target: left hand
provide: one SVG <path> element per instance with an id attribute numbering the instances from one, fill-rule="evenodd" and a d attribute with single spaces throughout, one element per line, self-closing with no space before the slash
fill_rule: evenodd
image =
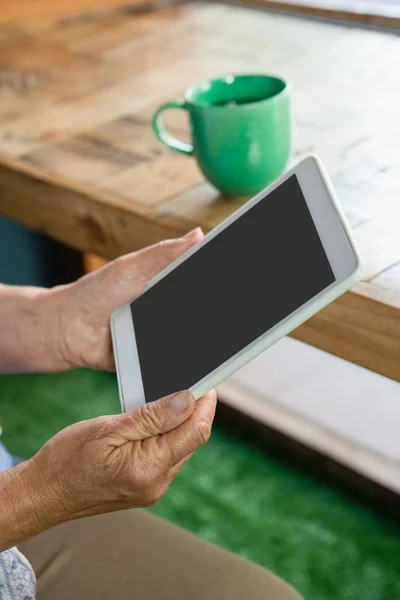
<path id="1" fill-rule="evenodd" d="M 74 519 L 113 511 L 152 505 L 159 500 L 195 450 L 207 441 L 210 434 L 216 406 L 216 393 L 212 390 L 195 402 L 192 394 L 186 391 L 143 405 L 129 413 L 99 417 L 76 423 L 61 431 L 47 442 L 34 457 L 0 474 L 0 552 L 61 523 Z"/>
<path id="2" fill-rule="evenodd" d="M 133 253 L 121 257 L 98 270 L 83 277 L 74 283 L 53 290 L 56 299 L 58 350 L 66 368 L 89 367 L 93 369 L 115 370 L 109 322 L 112 312 L 140 295 L 149 281 L 169 264 L 203 238 L 202 230 L 198 228 L 181 238 L 167 240 Z"/>

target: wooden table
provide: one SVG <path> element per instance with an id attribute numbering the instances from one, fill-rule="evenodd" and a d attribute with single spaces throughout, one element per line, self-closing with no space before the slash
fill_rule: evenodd
<path id="1" fill-rule="evenodd" d="M 246 200 L 222 198 L 201 176 L 194 161 L 164 149 L 151 133 L 150 120 L 155 107 L 165 100 L 181 95 L 183 89 L 194 81 L 228 72 L 266 71 L 280 74 L 292 81 L 297 144 L 293 161 L 316 151 L 326 163 L 367 264 L 366 280 L 294 332 L 295 337 L 400 381 L 400 220 L 399 175 L 400 135 L 398 119 L 400 40 L 392 35 L 327 24 L 219 4 L 194 4 L 164 8 L 148 14 L 114 13 L 98 18 L 64 21 L 29 31 L 10 26 L 0 32 L 0 213 L 75 248 L 111 258 L 169 236 L 179 235 L 200 224 L 207 232 Z M 184 135 L 188 125 L 174 112 L 168 119 L 174 129 Z"/>

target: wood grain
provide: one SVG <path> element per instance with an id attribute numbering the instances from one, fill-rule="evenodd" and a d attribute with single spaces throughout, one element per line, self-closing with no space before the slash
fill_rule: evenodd
<path id="1" fill-rule="evenodd" d="M 400 39 L 394 35 L 354 29 L 214 3 L 171 6 L 145 14 L 115 14 L 55 23 L 39 33 L 16 31 L 0 39 L 0 213 L 74 247 L 108 259 L 171 236 L 182 234 L 199 224 L 207 232 L 244 203 L 248 198 L 225 199 L 202 178 L 194 160 L 172 153 L 159 144 L 151 130 L 151 117 L 159 103 L 182 95 L 185 88 L 196 81 L 223 73 L 256 71 L 278 73 L 292 82 L 296 143 L 292 163 L 311 153 L 319 153 L 331 174 L 339 197 L 366 261 L 365 281 L 296 331 L 295 337 L 400 381 L 400 324 L 399 250 L 400 126 L 398 114 Z M 166 113 L 167 126 L 180 136 L 189 136 L 188 120 L 178 110 Z M 100 262 L 87 260 L 88 268 L 95 268 Z"/>
<path id="2" fill-rule="evenodd" d="M 26 27 L 30 28 L 34 25 L 38 24 L 42 25 L 79 16 L 81 17 L 85 14 L 95 14 L 103 10 L 123 6 L 127 7 L 139 4 L 151 4 L 151 0 L 112 0 L 68 0 L 68 3 L 63 0 L 0 0 L 0 25 L 6 25 L 21 28 Z"/>
<path id="3" fill-rule="evenodd" d="M 54 177 L 14 160 L 3 159 L 0 163 L 0 214 L 15 220 L 32 229 L 46 234 L 79 250 L 93 252 L 107 258 L 114 258 L 169 237 L 177 236 L 188 229 L 183 222 L 180 231 L 159 224 L 145 214 L 146 210 L 126 200 L 107 194 L 98 195 L 88 188 L 77 184 L 72 181 Z"/>
<path id="4" fill-rule="evenodd" d="M 293 332 L 293 337 L 367 368 L 383 375 L 400 381 L 400 305 L 384 305 L 378 300 L 371 298 L 373 292 L 363 287 L 364 293 L 348 292 Z"/>

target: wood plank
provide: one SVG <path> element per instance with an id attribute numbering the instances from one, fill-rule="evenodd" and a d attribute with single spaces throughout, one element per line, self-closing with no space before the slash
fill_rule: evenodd
<path id="1" fill-rule="evenodd" d="M 151 39 L 151 47 L 147 48 L 150 51 L 173 33 L 182 36 L 182 42 L 187 44 L 183 28 L 189 26 L 188 20 L 191 13 L 190 6 L 171 3 L 170 7 L 167 1 L 163 10 L 151 11 L 151 20 L 148 19 L 148 11 L 137 12 L 133 18 L 122 11 L 111 15 L 107 19 L 93 18 L 79 19 L 70 23 L 66 26 L 62 23 L 44 31 L 41 38 L 46 42 L 55 42 L 61 45 L 70 52 L 91 55 L 107 61 L 117 61 L 129 56 L 134 59 L 134 54 L 138 49 L 143 41 L 150 46 L 149 40 Z M 164 54 L 174 51 L 179 45 L 180 39 L 169 48 L 164 45 Z M 185 13 L 185 23 L 179 17 Z"/>
<path id="2" fill-rule="evenodd" d="M 183 191 L 189 186 L 201 181 L 201 174 L 194 160 L 182 155 L 174 153 L 168 153 L 152 161 L 142 162 L 114 177 L 101 182 L 101 189 L 113 194 L 131 198 L 137 202 L 149 206 L 154 206 L 168 197 Z"/>
<path id="3" fill-rule="evenodd" d="M 96 59 L 88 53 L 78 52 L 73 53 L 56 41 L 51 42 L 47 40 L 41 39 L 31 36 L 18 36 L 10 40 L 3 40 L 0 44 L 0 54 L 2 61 L 2 65 L 8 65 L 8 72 L 23 73 L 39 76 L 47 81 L 54 79 L 54 77 L 62 78 L 73 70 L 75 71 L 96 64 Z M 51 56 L 51 61 L 47 61 L 50 54 Z"/>
<path id="4" fill-rule="evenodd" d="M 161 144 L 155 136 L 152 130 L 149 122 L 140 120 L 133 115 L 131 116 L 126 116 L 102 125 L 90 131 L 89 134 L 91 139 L 100 141 L 120 151 L 128 152 L 141 159 L 146 160 L 151 160 L 156 158 L 167 152 L 166 148 Z"/>
<path id="5" fill-rule="evenodd" d="M 61 80 L 50 82 L 43 86 L 32 90 L 32 95 L 25 94 L 21 97 L 9 96 L 0 106 L 0 151 L 13 156 L 21 155 L 32 152 L 50 141 L 61 139 L 95 128 L 105 122 L 130 115 L 134 112 L 140 116 L 143 107 L 158 106 L 165 100 L 165 96 L 178 97 L 182 95 L 182 90 L 195 78 L 203 79 L 208 73 L 215 75 L 220 72 L 229 71 L 232 66 L 232 60 L 197 57 L 191 60 L 183 59 L 176 62 L 168 58 L 167 63 L 144 74 L 137 62 L 135 67 L 124 62 L 120 71 L 110 66 L 106 68 L 100 63 L 86 72 L 79 72 Z"/>
<path id="6" fill-rule="evenodd" d="M 95 185 L 99 180 L 125 172 L 127 167 L 131 167 L 139 162 L 139 158 L 126 149 L 119 149 L 103 139 L 94 137 L 89 134 L 47 145 L 38 151 L 24 155 L 24 160 L 49 172 L 70 178 L 82 183 Z"/>
<path id="7" fill-rule="evenodd" d="M 194 223 L 200 223 L 206 232 L 217 225 L 245 203 L 250 198 L 246 197 L 225 197 L 210 184 L 206 181 L 202 180 L 185 189 L 180 193 L 173 195 L 157 205 L 157 211 L 159 215 L 159 221 L 165 223 L 173 223 L 175 218 L 189 220 Z"/>
<path id="8" fill-rule="evenodd" d="M 93 14 L 105 10 L 113 8 L 133 6 L 139 2 L 142 4 L 151 4 L 151 0 L 141 1 L 143 0 L 69 0 L 67 3 L 63 0 L 0 0 L 0 25 L 16 26 L 20 28 L 25 26 L 32 27 L 32 25 L 52 23 L 58 20 L 63 20 L 86 14 Z"/>
<path id="9" fill-rule="evenodd" d="M 348 292 L 293 332 L 292 336 L 300 340 L 388 377 L 400 381 L 400 346 L 398 342 L 400 338 L 400 305 L 384 305 L 377 299 L 373 299 L 373 291 L 367 288 L 366 284 L 362 284 L 352 291 Z"/>
<path id="10" fill-rule="evenodd" d="M 174 237 L 180 233 L 158 223 L 147 216 L 144 209 L 140 206 L 133 207 L 131 202 L 107 194 L 97 195 L 91 189 L 48 174 L 40 170 L 11 159 L 2 158 L 0 162 L 0 215 L 13 219 L 32 229 L 46 234 L 55 239 L 80 250 L 94 253 L 111 259 L 169 237 Z"/>

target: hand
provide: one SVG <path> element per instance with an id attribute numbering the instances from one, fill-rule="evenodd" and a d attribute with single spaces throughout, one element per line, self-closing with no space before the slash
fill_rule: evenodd
<path id="1" fill-rule="evenodd" d="M 113 357 L 109 321 L 112 312 L 140 295 L 149 281 L 170 263 L 202 239 L 203 235 L 199 227 L 184 237 L 165 241 L 117 259 L 99 270 L 83 277 L 73 284 L 59 288 L 56 292 L 57 320 L 58 324 L 57 331 L 59 352 L 67 369 L 85 366 L 96 369 L 114 370 L 115 366 Z"/>
<path id="2" fill-rule="evenodd" d="M 215 412 L 216 400 L 215 391 L 211 391 L 195 403 L 192 393 L 182 392 L 142 406 L 131 413 L 101 417 L 75 424 L 63 430 L 54 437 L 31 459 L 21 466 L 24 489 L 30 490 L 30 498 L 41 498 L 42 508 L 38 508 L 36 500 L 31 508 L 42 519 L 48 519 L 45 523 L 41 522 L 40 529 L 44 529 L 64 521 L 106 512 L 151 505 L 159 500 L 194 451 L 208 440 Z"/>
<path id="3" fill-rule="evenodd" d="M 78 423 L 67 428 L 56 435 L 31 459 L 11 469 L 0 474 L 0 552 L 49 528 L 72 519 L 129 508 L 148 506 L 158 501 L 195 450 L 208 440 L 215 412 L 216 394 L 212 390 L 195 403 L 191 393 L 183 392 L 143 406 L 131 413 L 102 417 Z"/>

